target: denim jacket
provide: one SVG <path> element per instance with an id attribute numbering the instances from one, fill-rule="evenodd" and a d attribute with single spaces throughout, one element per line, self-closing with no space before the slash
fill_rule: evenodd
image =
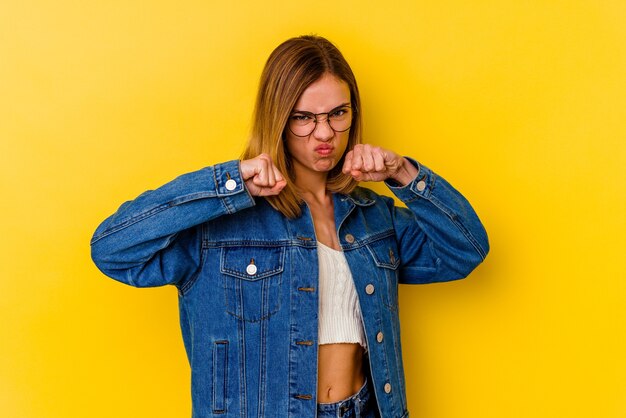
<path id="1" fill-rule="evenodd" d="M 315 231 L 310 212 L 304 204 L 301 217 L 288 219 L 261 198 L 252 198 L 242 180 L 238 161 L 229 161 L 181 176 L 153 191 L 149 191 L 124 204 L 98 227 L 91 241 L 92 258 L 102 273 L 132 286 L 145 287 L 173 284 L 178 288 L 181 329 L 192 372 L 193 417 L 316 417 L 318 338 L 318 268 Z M 486 232 L 466 199 L 443 179 L 424 166 L 410 160 L 420 169 L 417 178 L 404 187 L 387 186 L 409 209 L 395 206 L 392 199 L 358 186 L 350 195 L 333 195 L 336 230 L 356 286 L 368 347 L 369 371 L 381 417 L 388 418 L 408 417 L 398 312 L 398 283 L 416 284 L 448 281 L 466 277 L 484 258 L 489 250 Z"/>

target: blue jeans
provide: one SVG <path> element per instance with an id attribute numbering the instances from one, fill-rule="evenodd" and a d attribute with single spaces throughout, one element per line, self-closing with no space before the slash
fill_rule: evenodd
<path id="1" fill-rule="evenodd" d="M 357 393 L 343 400 L 333 403 L 317 403 L 317 418 L 377 418 L 379 417 L 375 398 L 368 379 Z"/>

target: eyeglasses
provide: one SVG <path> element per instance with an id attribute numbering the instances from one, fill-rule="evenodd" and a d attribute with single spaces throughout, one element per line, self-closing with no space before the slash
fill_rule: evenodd
<path id="1" fill-rule="evenodd" d="M 289 130 L 295 135 L 299 137 L 306 137 L 312 134 L 316 128 L 318 123 L 325 121 L 318 118 L 325 114 L 325 119 L 334 132 L 344 132 L 351 128 L 353 109 L 348 105 L 341 105 L 328 112 L 315 114 L 310 112 L 302 111 L 296 111 L 289 116 L 288 123 Z"/>

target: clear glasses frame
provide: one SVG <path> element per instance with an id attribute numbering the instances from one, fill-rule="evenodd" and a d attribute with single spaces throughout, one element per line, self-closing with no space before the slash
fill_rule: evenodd
<path id="1" fill-rule="evenodd" d="M 354 111 L 351 105 L 341 105 L 327 112 L 319 113 L 316 114 L 311 112 L 301 111 L 293 112 L 289 117 L 287 125 L 292 134 L 299 137 L 307 137 L 313 133 L 317 127 L 318 123 L 326 121 L 330 127 L 335 132 L 345 132 L 351 128 Z M 321 115 L 326 117 L 322 120 L 318 119 Z M 347 123 L 346 127 L 343 126 Z M 339 113 L 343 111 L 345 113 Z"/>

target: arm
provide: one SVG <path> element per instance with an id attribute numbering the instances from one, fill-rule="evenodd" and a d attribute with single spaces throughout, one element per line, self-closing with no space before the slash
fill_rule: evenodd
<path id="1" fill-rule="evenodd" d="M 411 160 L 406 160 L 419 170 L 419 174 L 404 187 L 386 180 L 387 185 L 394 194 L 407 205 L 408 209 L 394 206 L 390 199 L 389 205 L 394 217 L 394 221 L 400 247 L 400 257 L 402 261 L 400 280 L 404 283 L 425 283 L 446 281 L 464 278 L 485 258 L 489 250 L 487 234 L 477 215 L 467 200 L 445 180 L 426 167 Z"/>
<path id="2" fill-rule="evenodd" d="M 425 283 L 454 280 L 466 277 L 485 257 L 490 248 L 486 233 L 478 217 L 467 200 L 447 182 L 425 166 L 421 166 L 416 162 L 400 156 L 391 151 L 368 145 L 358 145 L 346 155 L 343 171 L 353 176 L 356 180 L 377 181 L 384 181 L 393 193 L 407 205 L 408 209 L 396 207 L 392 199 L 386 199 L 389 210 L 392 214 L 402 262 L 400 281 L 406 283 Z"/>
<path id="3" fill-rule="evenodd" d="M 103 273 L 117 280 L 138 287 L 156 286 L 182 282 L 196 275 L 201 263 L 202 236 L 199 224 L 253 206 L 254 200 L 247 190 L 239 168 L 239 161 L 230 161 L 183 175 L 155 190 L 145 192 L 132 201 L 126 202 L 97 228 L 91 241 L 92 259 Z"/>

